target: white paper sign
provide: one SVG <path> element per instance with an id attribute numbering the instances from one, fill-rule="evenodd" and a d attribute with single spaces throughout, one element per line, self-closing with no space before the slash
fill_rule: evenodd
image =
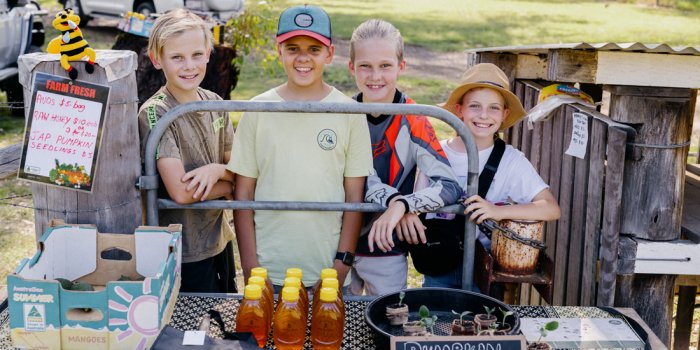
<path id="1" fill-rule="evenodd" d="M 184 334 L 183 341 L 182 345 L 193 345 L 200 346 L 204 344 L 206 331 L 185 331 Z"/>
<path id="2" fill-rule="evenodd" d="M 588 116 L 582 113 L 573 113 L 573 122 L 571 138 L 568 149 L 566 150 L 565 154 L 582 159 L 585 159 L 588 141 Z"/>
<path id="3" fill-rule="evenodd" d="M 73 81 L 63 77 L 38 72 L 35 77 L 29 117 L 26 128 L 20 167 L 18 178 L 83 191 L 91 192 L 104 118 L 110 87 L 81 81 Z"/>
<path id="4" fill-rule="evenodd" d="M 520 318 L 520 329 L 529 342 L 541 340 L 546 342 L 556 348 L 644 348 L 644 343 L 624 319 L 614 318 Z M 558 321 L 558 328 L 553 331 L 548 331 L 543 337 L 540 331 L 549 321 Z"/>

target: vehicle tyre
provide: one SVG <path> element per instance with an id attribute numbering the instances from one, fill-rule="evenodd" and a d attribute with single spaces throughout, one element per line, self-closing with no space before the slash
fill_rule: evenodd
<path id="1" fill-rule="evenodd" d="M 31 45 L 37 47 L 41 47 L 44 45 L 45 41 L 45 32 L 43 23 L 39 21 L 40 22 L 34 22 L 32 25 L 32 34 Z"/>
<path id="2" fill-rule="evenodd" d="M 70 8 L 81 18 L 80 22 L 79 27 L 85 27 L 89 21 L 90 21 L 91 17 L 85 14 L 83 9 L 82 8 L 80 0 L 65 0 L 64 7 L 65 8 Z"/>
<path id="3" fill-rule="evenodd" d="M 146 0 L 141 2 L 137 4 L 135 8 L 135 12 L 140 13 L 147 17 L 151 14 L 156 12 L 154 4 L 150 1 Z"/>

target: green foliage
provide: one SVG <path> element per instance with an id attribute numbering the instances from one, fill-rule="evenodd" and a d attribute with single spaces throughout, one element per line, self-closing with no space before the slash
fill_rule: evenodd
<path id="1" fill-rule="evenodd" d="M 421 319 L 429 317 L 430 313 L 428 308 L 424 305 L 421 305 L 419 309 L 419 315 Z"/>
<path id="2" fill-rule="evenodd" d="M 244 63 L 244 57 L 253 54 L 259 58 L 262 65 L 266 72 L 272 74 L 279 66 L 276 55 L 275 47 L 275 34 L 279 10 L 275 5 L 280 1 L 272 0 L 252 1 L 250 0 L 246 2 L 244 12 L 238 17 L 229 21 L 226 25 L 226 37 L 229 43 L 236 49 L 237 53 L 236 63 L 240 66 Z"/>
<path id="3" fill-rule="evenodd" d="M 493 308 L 490 308 L 484 305 L 484 308 L 489 319 L 493 313 L 494 313 L 496 309 L 495 305 Z"/>
<path id="4" fill-rule="evenodd" d="M 465 311 L 461 313 L 459 313 L 453 310 L 451 310 L 453 314 L 460 316 L 459 317 L 460 323 L 461 325 L 463 321 L 463 317 L 472 313 L 473 312 L 467 311 Z"/>
<path id="5" fill-rule="evenodd" d="M 499 307 L 500 312 L 503 314 L 502 324 L 504 325 L 508 324 L 509 326 L 510 324 L 506 322 L 506 318 L 514 314 L 514 312 L 510 311 L 508 311 L 504 310 Z"/>
<path id="6" fill-rule="evenodd" d="M 539 333 L 540 331 L 540 338 L 537 340 L 539 341 L 544 337 L 546 337 L 548 332 L 555 331 L 558 327 L 558 322 L 556 321 L 550 321 L 540 328 Z"/>
<path id="7" fill-rule="evenodd" d="M 430 312 L 426 305 L 421 305 L 419 309 L 420 323 L 424 326 L 429 329 L 431 334 L 434 334 L 434 326 L 436 322 L 438 317 L 435 315 L 430 316 Z"/>

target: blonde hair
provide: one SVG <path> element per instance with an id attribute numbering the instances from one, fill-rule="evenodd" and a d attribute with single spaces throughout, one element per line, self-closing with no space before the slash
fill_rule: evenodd
<path id="1" fill-rule="evenodd" d="M 159 58 L 163 48 L 172 38 L 181 34 L 188 30 L 201 30 L 204 35 L 205 45 L 208 50 L 211 50 L 213 43 L 213 36 L 205 21 L 195 14 L 185 9 L 175 9 L 159 17 L 155 22 L 150 34 L 147 51 L 149 55 L 156 58 Z"/>
<path id="2" fill-rule="evenodd" d="M 379 19 L 371 19 L 362 23 L 353 31 L 350 42 L 350 60 L 354 63 L 355 55 L 355 44 L 359 41 L 371 39 L 383 39 L 391 41 L 395 44 L 397 58 L 399 62 L 403 62 L 404 48 L 403 39 L 399 30 L 389 22 Z"/>

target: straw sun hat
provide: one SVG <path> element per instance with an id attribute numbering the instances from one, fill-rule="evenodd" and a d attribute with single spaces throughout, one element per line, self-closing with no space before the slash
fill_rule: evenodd
<path id="1" fill-rule="evenodd" d="M 457 113 L 455 105 L 461 103 L 464 95 L 469 91 L 473 89 L 482 87 L 489 88 L 499 91 L 504 98 L 506 107 L 511 111 L 498 130 L 504 130 L 515 124 L 525 116 L 526 112 L 517 96 L 511 92 L 508 78 L 502 70 L 495 65 L 490 63 L 480 63 L 468 69 L 462 76 L 461 85 L 454 89 L 447 100 L 442 107 L 461 118 Z"/>

